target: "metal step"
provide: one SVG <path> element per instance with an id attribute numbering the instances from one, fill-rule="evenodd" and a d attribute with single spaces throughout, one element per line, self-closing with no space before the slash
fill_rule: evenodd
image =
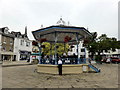
<path id="1" fill-rule="evenodd" d="M 99 71 L 100 73 L 100 69 L 99 69 L 92 65 L 87 65 L 98 73 Z"/>

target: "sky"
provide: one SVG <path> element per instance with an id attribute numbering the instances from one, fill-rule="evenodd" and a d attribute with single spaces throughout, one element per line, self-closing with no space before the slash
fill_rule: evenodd
<path id="1" fill-rule="evenodd" d="M 34 38 L 31 32 L 37 30 L 41 28 L 41 25 L 43 25 L 43 27 L 47 27 L 52 25 L 56 25 L 57 21 L 62 17 L 62 18 L 66 23 L 69 21 L 71 26 L 83 27 L 88 28 L 89 31 L 92 32 L 96 32 L 99 34 L 97 35 L 106 34 L 109 36 L 107 37 L 114 37 L 118 38 L 118 1 L 120 0 L 0 0 L 0 27 L 8 27 L 9 29 L 9 31 L 14 31 L 24 33 L 25 31 L 25 26 L 27 26 L 28 31 L 28 35 L 29 39 L 33 40 Z"/>

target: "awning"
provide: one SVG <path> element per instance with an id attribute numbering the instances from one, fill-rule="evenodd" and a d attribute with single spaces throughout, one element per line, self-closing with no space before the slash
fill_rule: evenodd
<path id="1" fill-rule="evenodd" d="M 31 53 L 31 55 L 35 55 L 38 56 L 42 54 L 38 53 Z"/>

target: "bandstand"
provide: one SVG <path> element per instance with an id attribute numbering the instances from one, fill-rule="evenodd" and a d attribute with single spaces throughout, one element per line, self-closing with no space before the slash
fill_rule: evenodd
<path id="1" fill-rule="evenodd" d="M 34 37 L 39 43 L 39 50 L 40 52 L 39 63 L 37 67 L 37 71 L 43 73 L 58 74 L 58 69 L 57 65 L 58 59 L 61 59 L 63 63 L 63 74 L 74 74 L 81 73 L 85 71 L 86 72 L 90 71 L 89 70 L 88 63 L 87 65 L 85 59 L 83 60 L 80 59 L 79 47 L 78 46 L 79 42 L 84 39 L 87 38 L 91 37 L 92 35 L 88 30 L 83 27 L 77 27 L 73 26 L 65 25 L 65 23 L 62 19 L 61 17 L 59 21 L 58 20 L 59 25 L 55 25 L 44 28 L 38 29 L 40 30 L 32 31 L 32 33 Z M 58 58 L 57 51 L 57 47 L 56 43 L 63 43 L 65 45 L 67 42 L 70 46 L 71 45 L 74 43 L 76 46 L 77 44 L 77 55 L 72 57 L 62 57 Z M 55 49 L 55 54 L 50 56 L 54 56 L 54 58 L 50 58 L 46 60 L 42 58 L 41 54 L 42 48 L 41 50 L 42 46 L 41 48 L 43 42 L 49 42 L 50 44 L 54 44 L 55 46 L 54 51 Z M 67 61 L 68 61 L 69 59 L 69 63 L 64 62 Z"/>

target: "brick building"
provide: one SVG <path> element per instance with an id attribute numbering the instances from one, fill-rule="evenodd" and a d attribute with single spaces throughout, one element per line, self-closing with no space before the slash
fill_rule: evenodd
<path id="1" fill-rule="evenodd" d="M 8 27 L 2 27 L 4 28 L 0 28 L 0 60 L 4 61 L 8 60 L 9 61 L 14 61 L 16 56 L 14 53 L 14 35 L 12 35 L 9 31 Z"/>

